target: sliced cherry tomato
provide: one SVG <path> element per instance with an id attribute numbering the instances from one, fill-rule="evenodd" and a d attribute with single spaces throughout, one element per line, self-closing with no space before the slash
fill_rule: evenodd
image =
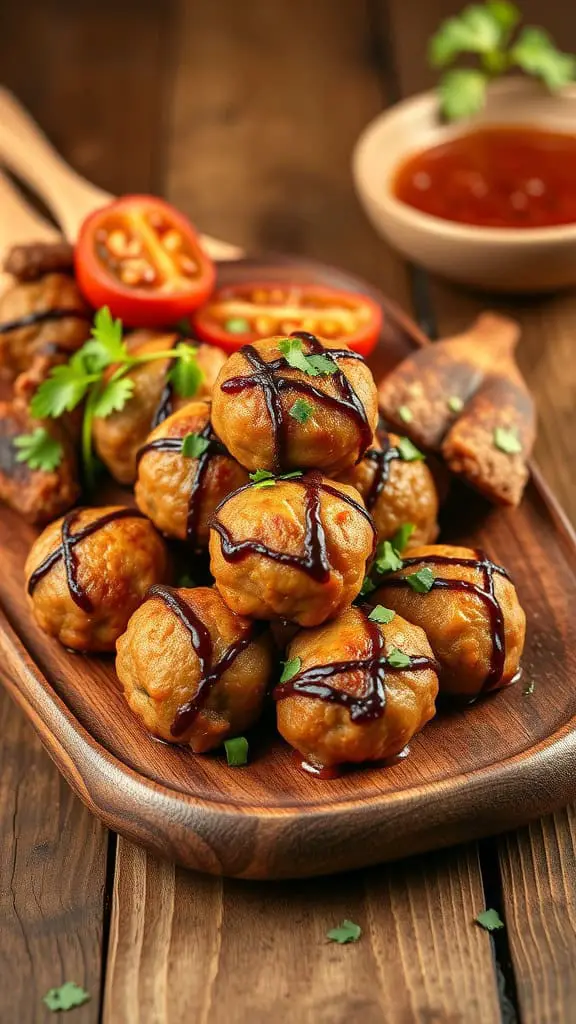
<path id="1" fill-rule="evenodd" d="M 152 196 L 135 195 L 123 197 L 96 211 L 83 222 L 75 249 L 75 268 L 79 287 L 93 307 L 108 305 L 112 313 L 129 326 L 158 326 L 175 323 L 198 308 L 212 293 L 215 281 L 215 270 L 211 259 L 203 252 L 194 228 L 184 216 L 167 202 Z"/>
<path id="2" fill-rule="evenodd" d="M 262 338 L 304 330 L 329 340 L 344 342 L 353 349 L 365 356 L 371 352 L 378 338 L 382 324 L 382 310 L 376 302 L 363 295 L 315 285 L 255 282 L 224 287 L 215 292 L 209 302 L 193 316 L 194 329 L 199 338 L 230 351 Z"/>

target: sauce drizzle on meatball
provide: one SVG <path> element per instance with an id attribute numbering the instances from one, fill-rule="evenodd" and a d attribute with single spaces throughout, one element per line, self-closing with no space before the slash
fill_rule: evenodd
<path id="1" fill-rule="evenodd" d="M 262 624 L 251 623 L 239 639 L 231 645 L 215 665 L 211 665 L 213 654 L 213 646 L 210 633 L 206 626 L 174 588 L 157 584 L 149 589 L 147 597 L 156 597 L 162 600 L 189 632 L 193 648 L 199 660 L 201 676 L 197 692 L 193 699 L 180 707 L 170 728 L 171 734 L 175 737 L 182 735 L 190 726 L 195 716 L 204 704 L 212 688 L 229 668 L 240 653 L 248 647 L 259 631 L 264 628 Z"/>
<path id="2" fill-rule="evenodd" d="M 283 470 L 283 453 L 286 423 L 281 402 L 281 391 L 291 390 L 316 400 L 321 404 L 343 411 L 352 418 L 358 427 L 360 436 L 360 456 L 371 443 L 372 432 L 364 406 L 346 376 L 338 365 L 338 359 L 363 359 L 357 352 L 346 350 L 326 349 L 315 335 L 302 331 L 295 331 L 290 336 L 307 342 L 310 354 L 325 355 L 333 360 L 337 370 L 330 377 L 340 394 L 336 396 L 327 394 L 312 384 L 289 377 L 277 376 L 279 370 L 292 369 L 284 355 L 267 363 L 252 345 L 246 345 L 240 350 L 256 373 L 249 376 L 237 376 L 224 381 L 221 386 L 223 392 L 237 394 L 248 388 L 261 387 L 263 392 L 273 431 L 274 455 L 274 470 L 277 474 Z"/>
<path id="3" fill-rule="evenodd" d="M 375 464 L 376 470 L 372 483 L 368 492 L 365 497 L 365 502 L 367 509 L 371 510 L 376 503 L 388 481 L 390 474 L 390 466 L 391 462 L 401 458 L 400 452 L 397 447 L 392 446 L 388 434 L 382 440 L 382 449 L 376 449 L 372 448 L 365 452 L 363 458 L 367 459 Z"/>
<path id="4" fill-rule="evenodd" d="M 23 328 L 50 321 L 55 321 L 70 318 L 78 319 L 88 321 L 89 317 L 81 311 L 74 309 L 53 308 L 42 311 L 31 312 L 11 321 L 0 324 L 0 334 L 5 334 Z"/>
<path id="5" fill-rule="evenodd" d="M 467 567 L 481 571 L 483 575 L 483 586 L 468 581 L 435 577 L 430 588 L 474 593 L 482 600 L 486 608 L 490 622 L 492 647 L 489 670 L 480 692 L 487 692 L 497 685 L 504 672 L 506 653 L 504 614 L 495 593 L 494 578 L 495 572 L 510 580 L 507 570 L 491 561 L 482 550 L 476 549 L 477 559 L 469 559 L 443 555 L 430 555 L 403 559 L 403 567 L 427 564 Z M 395 577 L 384 581 L 384 585 L 399 588 L 406 588 L 410 585 L 406 577 Z"/>
<path id="6" fill-rule="evenodd" d="M 89 614 L 93 611 L 93 605 L 88 595 L 79 582 L 77 573 L 78 567 L 76 554 L 74 550 L 78 543 L 115 520 L 123 518 L 146 518 L 137 509 L 125 508 L 111 512 L 87 524 L 76 533 L 71 535 L 70 530 L 82 509 L 74 509 L 63 518 L 61 530 L 61 545 L 41 562 L 31 575 L 28 584 L 28 592 L 30 596 L 39 582 L 57 562 L 64 560 L 67 584 L 73 601 L 85 612 Z"/>
<path id="7" fill-rule="evenodd" d="M 370 620 L 365 609 L 359 609 L 364 618 L 371 650 L 367 659 L 349 660 L 310 667 L 275 687 L 272 696 L 277 701 L 293 696 L 302 696 L 338 704 L 348 709 L 352 722 L 363 722 L 375 720 L 382 717 L 385 711 L 386 703 L 385 676 L 390 672 L 409 671 L 432 668 L 437 669 L 435 660 L 422 656 L 412 656 L 409 667 L 403 668 L 390 665 L 386 662 L 384 638 L 378 624 Z M 363 673 L 367 680 L 365 691 L 361 696 L 341 689 L 328 682 L 332 677 L 355 672 Z"/>
<path id="8" fill-rule="evenodd" d="M 322 584 L 328 580 L 331 568 L 328 558 L 325 531 L 322 523 L 320 502 L 322 493 L 327 493 L 349 505 L 362 515 L 371 524 L 375 547 L 376 531 L 371 518 L 365 507 L 348 495 L 341 492 L 324 482 L 320 473 L 316 471 L 307 474 L 301 478 L 290 480 L 291 484 L 305 487 L 305 522 L 304 555 L 298 555 L 276 550 L 256 540 L 234 541 L 229 531 L 216 517 L 217 513 L 229 496 L 217 508 L 211 526 L 220 535 L 222 554 L 227 562 L 240 562 L 250 554 L 259 554 L 279 563 L 300 569 L 317 582 Z M 234 493 L 237 493 L 254 485 L 248 484 Z"/>

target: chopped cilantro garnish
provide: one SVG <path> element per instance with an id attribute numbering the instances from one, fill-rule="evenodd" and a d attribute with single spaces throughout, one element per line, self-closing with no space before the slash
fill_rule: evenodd
<path id="1" fill-rule="evenodd" d="M 415 524 L 411 523 L 405 523 L 400 526 L 391 539 L 391 545 L 400 555 L 404 551 L 415 529 Z"/>
<path id="2" fill-rule="evenodd" d="M 527 696 L 533 694 L 535 687 L 534 679 L 524 686 L 523 691 L 523 695 Z"/>
<path id="3" fill-rule="evenodd" d="M 42 999 L 48 1009 L 53 1012 L 67 1011 L 84 1004 L 90 1000 L 90 994 L 80 986 L 73 982 L 66 982 L 59 987 L 50 989 Z"/>
<path id="4" fill-rule="evenodd" d="M 409 407 L 405 405 L 403 405 L 398 408 L 398 414 L 400 418 L 404 423 L 408 423 L 412 422 L 413 418 L 413 413 Z"/>
<path id="5" fill-rule="evenodd" d="M 341 944 L 346 944 L 358 941 L 362 934 L 362 930 L 360 926 L 348 920 L 344 920 L 339 927 L 332 929 L 326 933 L 329 941 Z"/>
<path id="6" fill-rule="evenodd" d="M 410 656 L 396 648 L 393 648 L 389 651 L 386 659 L 390 666 L 397 668 L 405 668 L 411 666 L 411 660 Z"/>
<path id="7" fill-rule="evenodd" d="M 298 656 L 283 663 L 283 670 L 279 682 L 284 683 L 288 681 L 296 675 L 297 675 L 301 668 L 302 661 Z"/>
<path id="8" fill-rule="evenodd" d="M 423 566 L 419 569 L 406 577 L 407 582 L 414 591 L 418 593 L 426 593 L 430 591 L 433 585 L 435 578 L 434 574 L 429 566 Z"/>
<path id="9" fill-rule="evenodd" d="M 376 605 L 368 616 L 369 620 L 374 621 L 380 624 L 386 624 L 392 621 L 396 613 L 392 610 L 380 605 Z"/>
<path id="10" fill-rule="evenodd" d="M 481 927 L 490 932 L 504 928 L 505 925 L 497 911 L 493 909 L 488 909 L 478 914 L 475 920 Z"/>
<path id="11" fill-rule="evenodd" d="M 502 427 L 496 427 L 494 431 L 494 444 L 498 449 L 507 454 L 518 454 L 522 452 L 522 444 L 515 429 L 510 429 Z"/>
<path id="12" fill-rule="evenodd" d="M 452 413 L 459 413 L 464 408 L 464 403 L 462 399 L 458 396 L 454 395 L 449 397 L 447 403 L 448 407 Z"/>
<path id="13" fill-rule="evenodd" d="M 225 740 L 224 743 L 228 766 L 236 767 L 246 765 L 248 761 L 249 744 L 245 737 L 241 736 Z"/>
<path id="14" fill-rule="evenodd" d="M 408 437 L 401 437 L 396 446 L 403 461 L 408 461 L 425 460 L 425 456 L 413 443 Z"/>
<path id="15" fill-rule="evenodd" d="M 287 338 L 279 341 L 278 348 L 290 366 L 301 371 L 310 376 L 317 376 L 337 373 L 338 367 L 334 360 L 327 355 L 305 355 L 302 339 L 296 338 Z"/>
<path id="16" fill-rule="evenodd" d="M 189 433 L 183 437 L 182 446 L 182 456 L 190 458 L 199 458 L 207 449 L 210 443 L 209 439 L 203 437 L 196 433 Z"/>
<path id="17" fill-rule="evenodd" d="M 378 573 L 383 574 L 387 572 L 393 572 L 402 568 L 402 559 L 390 541 L 386 540 L 381 542 L 378 546 L 374 563 Z"/>
<path id="18" fill-rule="evenodd" d="M 63 445 L 50 435 L 46 428 L 38 427 L 32 433 L 16 436 L 13 440 L 13 445 L 18 450 L 15 457 L 17 462 L 24 462 L 33 470 L 42 470 L 50 472 L 56 469 L 61 463 L 63 456 Z"/>
<path id="19" fill-rule="evenodd" d="M 313 414 L 313 407 L 309 402 L 299 397 L 294 403 L 289 411 L 289 415 L 298 422 L 302 424 L 306 423 L 310 419 Z"/>
<path id="20" fill-rule="evenodd" d="M 263 469 L 258 469 L 253 473 L 249 474 L 251 482 L 254 484 L 254 488 L 257 489 L 274 486 L 277 481 L 284 481 L 298 478 L 302 476 L 302 471 L 298 470 L 286 473 L 276 477 L 271 471 Z"/>
<path id="21" fill-rule="evenodd" d="M 362 585 L 359 595 L 360 597 L 364 597 L 375 591 L 376 587 L 376 583 L 373 583 L 369 576 L 366 576 Z"/>
<path id="22" fill-rule="evenodd" d="M 308 367 L 314 371 L 313 375 L 332 375 L 338 372 L 338 367 L 335 361 L 330 356 L 322 354 L 308 355 L 307 360 Z M 311 373 L 310 369 L 308 369 L 307 373 Z"/>

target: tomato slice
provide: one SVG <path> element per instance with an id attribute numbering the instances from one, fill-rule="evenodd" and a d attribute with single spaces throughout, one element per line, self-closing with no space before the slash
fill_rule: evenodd
<path id="1" fill-rule="evenodd" d="M 94 212 L 82 223 L 75 249 L 75 268 L 78 286 L 93 307 L 108 305 L 112 313 L 129 326 L 161 326 L 175 323 L 198 308 L 212 293 L 215 281 L 215 269 L 211 260 L 202 250 L 195 229 L 183 215 L 168 203 L 156 197 L 143 195 L 125 196 Z"/>
<path id="2" fill-rule="evenodd" d="M 231 352 L 258 339 L 280 334 L 287 335 L 296 330 L 304 330 L 329 340 L 341 341 L 366 357 L 371 352 L 378 338 L 382 325 L 382 309 L 376 302 L 364 295 L 315 285 L 291 283 L 249 282 L 251 283 L 227 286 L 217 290 L 208 303 L 193 316 L 194 331 L 199 338 Z"/>

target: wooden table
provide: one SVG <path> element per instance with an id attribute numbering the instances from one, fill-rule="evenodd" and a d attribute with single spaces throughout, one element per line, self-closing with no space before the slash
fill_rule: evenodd
<path id="1" fill-rule="evenodd" d="M 576 811 L 573 807 L 507 836 L 344 877 L 289 883 L 251 883 L 198 876 L 162 862 L 106 831 L 70 793 L 16 707 L 0 692 L 0 1020 L 5 1024 L 24 1024 L 49 1018 L 40 1001 L 46 989 L 71 979 L 83 984 L 93 996 L 70 1020 L 114 1024 L 259 1024 L 263 1022 L 398 1024 L 488 1024 L 519 1019 L 526 1024 L 549 1024 L 576 1020 Z M 397 299 L 431 333 L 451 334 L 487 305 L 508 310 L 524 325 L 520 361 L 540 407 L 538 461 L 570 516 L 576 518 L 576 488 L 573 481 L 576 383 L 576 300 L 573 294 L 509 304 L 456 291 L 408 266 L 372 233 L 353 194 L 349 165 L 351 147 L 361 128 L 383 105 L 431 84 L 423 59 L 425 41 L 440 18 L 461 5 L 442 0 L 191 0 L 6 0 L 0 10 L 0 78 L 20 96 L 70 162 L 96 183 L 114 192 L 151 191 L 165 194 L 207 231 L 253 250 L 274 249 L 313 256 L 360 273 Z M 565 49 L 576 50 L 576 17 L 561 0 L 523 2 L 528 20 L 545 23 Z M 346 917 L 360 923 L 365 934 L 356 945 L 339 947 L 325 942 L 325 932 Z M 497 907 L 507 923 L 493 940 L 472 921 L 484 906 Z"/>

